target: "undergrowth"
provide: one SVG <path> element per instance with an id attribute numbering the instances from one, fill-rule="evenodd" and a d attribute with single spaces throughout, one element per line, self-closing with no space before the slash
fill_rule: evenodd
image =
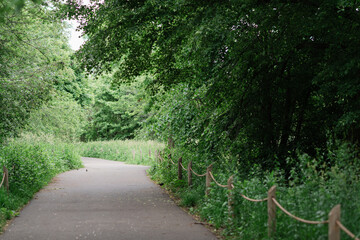
<path id="1" fill-rule="evenodd" d="M 267 202 L 250 202 L 241 197 L 240 193 L 255 199 L 262 199 L 267 197 L 267 192 L 273 185 L 277 186 L 276 194 L 278 202 L 293 214 L 303 219 L 319 221 L 326 220 L 331 209 L 337 204 L 341 204 L 341 222 L 356 235 L 360 237 L 360 203 L 359 199 L 360 193 L 360 181 L 359 176 L 360 162 L 346 154 L 346 149 L 340 149 L 332 154 L 333 166 L 327 169 L 318 165 L 317 161 L 305 155 L 299 157 L 299 167 L 291 173 L 290 179 L 286 180 L 282 171 L 261 172 L 256 165 L 247 175 L 240 173 L 228 166 L 219 166 L 215 163 L 212 171 L 217 181 L 225 185 L 229 177 L 234 174 L 234 188 L 231 192 L 233 199 L 233 212 L 229 214 L 228 199 L 229 190 L 218 186 L 212 182 L 209 195 L 205 197 L 205 177 L 198 177 L 193 174 L 193 187 L 187 187 L 187 173 L 183 171 L 183 180 L 177 180 L 177 164 L 172 164 L 164 153 L 164 162 L 154 163 L 149 171 L 151 177 L 176 195 L 180 200 L 180 204 L 189 208 L 191 212 L 201 216 L 203 220 L 211 224 L 216 228 L 224 229 L 222 233 L 226 239 L 324 239 L 328 239 L 328 224 L 311 225 L 299 222 L 291 218 L 277 208 L 277 222 L 275 235 L 271 238 L 267 237 Z M 196 154 L 173 150 L 172 155 L 173 160 L 183 155 L 183 165 L 187 167 L 188 161 L 193 160 L 193 168 L 197 173 L 204 174 L 207 168 L 201 164 Z M 340 239 L 350 239 L 343 231 Z"/>
<path id="2" fill-rule="evenodd" d="M 100 158 L 109 160 L 120 161 L 133 164 L 152 165 L 155 160 L 156 156 L 156 152 L 165 146 L 159 142 L 153 141 L 115 140 L 111 140 L 109 141 L 99 141 L 83 143 L 77 143 L 76 146 L 81 156 L 86 157 Z"/>
<path id="3" fill-rule="evenodd" d="M 59 142 L 48 143 L 38 140 L 28 141 L 28 139 L 18 139 L 7 142 L 9 143 L 0 146 L 0 165 L 2 171 L 2 166 L 7 166 L 9 173 L 9 193 L 2 187 L 0 190 L 0 225 L 3 226 L 5 222 L 15 216 L 18 210 L 30 200 L 36 192 L 40 190 L 45 185 L 57 174 L 71 169 L 80 168 L 82 164 L 79 156 L 72 144 L 67 144 Z M 3 175 L 1 172 L 1 179 Z"/>

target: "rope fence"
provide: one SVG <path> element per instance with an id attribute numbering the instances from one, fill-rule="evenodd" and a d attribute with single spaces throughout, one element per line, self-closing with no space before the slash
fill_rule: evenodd
<path id="1" fill-rule="evenodd" d="M 312 221 L 303 219 L 292 214 L 279 204 L 277 200 L 274 198 L 272 198 L 272 200 L 275 204 L 278 207 L 286 214 L 292 218 L 298 221 L 309 224 L 322 224 L 329 223 L 329 220 L 321 221 Z"/>
<path id="2" fill-rule="evenodd" d="M 4 182 L 5 178 L 6 175 L 4 173 L 3 176 L 0 186 L 0 188 L 1 188 Z"/>
<path id="3" fill-rule="evenodd" d="M 320 221 L 313 221 L 304 219 L 294 215 L 287 210 L 280 204 L 276 198 L 276 186 L 272 186 L 268 191 L 268 197 L 261 199 L 253 199 L 246 196 L 240 193 L 240 196 L 245 199 L 252 202 L 263 202 L 267 201 L 268 213 L 268 236 L 270 237 L 274 235 L 276 231 L 276 209 L 278 208 L 287 215 L 292 218 L 300 222 L 308 224 L 328 224 L 328 240 L 340 240 L 340 232 L 341 230 L 354 240 L 360 240 L 340 222 L 340 205 L 337 205 L 330 211 L 328 220 Z M 228 198 L 229 215 L 234 217 L 233 212 L 233 195 L 230 191 L 235 188 L 233 182 L 233 176 L 230 177 L 226 185 L 219 183 L 215 178 L 212 172 L 212 164 L 208 166 L 204 174 L 199 174 L 195 172 L 192 168 L 192 161 L 189 162 L 187 168 L 184 167 L 182 163 L 182 157 L 180 157 L 177 164 L 171 159 L 171 154 L 169 154 L 169 160 L 173 165 L 178 165 L 178 179 L 182 179 L 182 170 L 186 171 L 188 175 L 188 185 L 191 186 L 192 184 L 192 173 L 199 177 L 206 177 L 206 190 L 205 194 L 209 196 L 209 192 L 211 185 L 212 180 L 216 185 L 220 187 L 229 189 Z M 164 161 L 164 160 L 159 153 L 158 157 L 160 161 Z"/>
<path id="4" fill-rule="evenodd" d="M 350 237 L 353 239 L 358 240 L 360 239 L 358 238 L 352 233 L 344 226 L 342 224 L 340 221 L 336 221 L 336 223 L 341 229 L 342 230 Z"/>
<path id="5" fill-rule="evenodd" d="M 223 185 L 217 182 L 212 173 L 211 172 L 210 170 L 209 174 L 213 181 L 220 187 L 226 188 L 229 186 L 227 185 Z"/>
<path id="6" fill-rule="evenodd" d="M 207 175 L 205 174 L 207 173 L 201 174 L 196 173 L 191 167 L 191 170 L 195 175 L 199 177 L 203 177 Z"/>
<path id="7" fill-rule="evenodd" d="M 0 188 L 4 185 L 5 188 L 8 193 L 9 191 L 9 185 L 8 174 L 8 170 L 4 165 L 3 168 L 3 173 L 2 182 L 1 180 Z"/>

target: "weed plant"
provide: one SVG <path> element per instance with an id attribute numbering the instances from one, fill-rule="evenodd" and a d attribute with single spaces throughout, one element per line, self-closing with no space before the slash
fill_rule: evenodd
<path id="1" fill-rule="evenodd" d="M 81 156 L 87 157 L 100 158 L 110 160 L 120 161 L 132 164 L 152 165 L 156 158 L 156 152 L 164 148 L 163 144 L 155 141 L 151 141 L 119 140 L 114 140 L 110 141 L 97 141 L 93 142 L 81 143 L 76 144 L 78 150 Z"/>
<path id="2" fill-rule="evenodd" d="M 3 187 L 0 190 L 0 217 L 1 227 L 9 219 L 16 215 L 18 210 L 32 198 L 34 194 L 50 181 L 56 174 L 72 169 L 79 168 L 82 166 L 80 157 L 75 150 L 74 146 L 70 144 L 58 143 L 46 143 L 39 140 L 27 141 L 30 139 L 18 139 L 10 141 L 5 145 L 0 146 L 0 166 L 7 166 L 9 173 L 9 193 L 6 192 Z M 1 177 L 4 175 L 1 172 Z"/>
<path id="3" fill-rule="evenodd" d="M 177 180 L 177 165 L 172 164 L 166 157 L 168 153 L 164 154 L 164 161 L 160 163 L 154 163 L 149 172 L 153 179 L 161 183 L 181 199 L 180 203 L 184 206 L 189 207 L 191 211 L 201 216 L 205 220 L 217 228 L 224 228 L 223 233 L 226 239 L 319 239 L 328 239 L 328 224 L 311 225 L 299 222 L 291 218 L 277 208 L 277 218 L 276 234 L 271 238 L 267 237 L 267 202 L 250 202 L 241 197 L 240 193 L 255 199 L 262 199 L 267 197 L 267 192 L 273 184 L 277 186 L 276 194 L 278 202 L 293 214 L 303 219 L 319 221 L 326 220 L 331 209 L 337 204 L 341 204 L 341 222 L 356 235 L 360 237 L 360 203 L 359 199 L 360 193 L 360 181 L 359 177 L 360 163 L 346 153 L 343 147 L 332 155 L 334 165 L 330 168 L 326 168 L 313 159 L 305 155 L 299 157 L 299 167 L 293 171 L 290 179 L 284 179 L 284 175 L 281 170 L 269 172 L 261 172 L 255 165 L 250 173 L 230 172 L 229 169 L 237 169 L 227 166 L 220 166 L 214 165 L 213 173 L 218 182 L 226 184 L 228 177 L 234 174 L 234 181 L 235 189 L 231 190 L 234 204 L 233 212 L 229 214 L 228 199 L 229 190 L 219 187 L 212 182 L 210 194 L 205 197 L 205 177 L 198 177 L 193 174 L 193 186 L 189 188 L 186 181 L 187 177 L 186 172 L 183 173 L 183 180 Z M 193 169 L 201 174 L 205 172 L 206 167 L 202 164 L 195 164 L 200 161 L 196 153 L 185 153 L 181 151 L 182 156 L 193 156 Z M 177 159 L 181 153 L 172 150 L 172 158 Z M 183 157 L 183 166 L 187 165 L 190 159 Z M 340 239 L 350 239 L 343 231 Z"/>

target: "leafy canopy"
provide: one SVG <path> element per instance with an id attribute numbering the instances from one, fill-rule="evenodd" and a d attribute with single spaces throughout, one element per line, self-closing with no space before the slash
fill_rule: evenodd
<path id="1" fill-rule="evenodd" d="M 222 143 L 230 143 L 233 156 L 238 156 L 239 161 L 247 161 L 258 163 L 267 169 L 279 166 L 288 172 L 297 163 L 286 159 L 296 156 L 296 152 L 304 152 L 314 156 L 320 151 L 324 156 L 324 161 L 331 165 L 331 160 L 325 156 L 328 146 L 337 140 L 355 143 L 360 141 L 359 112 L 360 97 L 359 60 L 360 20 L 359 3 L 355 1 L 326 0 L 320 1 L 242 1 L 238 0 L 220 1 L 190 1 L 186 0 L 166 1 L 127 1 L 111 0 L 103 2 L 94 1 L 92 6 L 80 6 L 74 1 L 68 1 L 67 9 L 70 17 L 82 19 L 81 27 L 89 39 L 77 55 L 88 72 L 99 73 L 110 70 L 115 63 L 121 64 L 117 75 L 120 81 L 128 81 L 144 73 L 152 74 L 154 78 L 152 85 L 154 89 L 164 88 L 169 89 L 179 84 L 187 84 L 192 91 L 202 90 L 200 95 L 194 96 L 205 109 L 200 114 L 199 134 L 190 138 L 196 144 L 216 141 L 213 148 L 206 151 L 220 154 Z M 172 117 L 169 124 L 180 124 L 190 132 L 195 123 L 189 124 L 181 118 Z M 176 132 L 171 132 L 175 138 L 182 139 Z M 183 111 L 196 112 L 193 107 Z"/>

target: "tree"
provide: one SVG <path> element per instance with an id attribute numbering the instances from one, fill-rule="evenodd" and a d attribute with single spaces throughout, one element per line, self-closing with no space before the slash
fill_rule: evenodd
<path id="1" fill-rule="evenodd" d="M 79 103 L 74 100 L 70 94 L 63 93 L 59 92 L 54 94 L 49 102 L 45 103 L 38 109 L 31 112 L 27 124 L 24 128 L 24 132 L 31 133 L 41 137 L 42 135 L 51 136 L 58 140 L 65 142 L 70 142 L 79 141 L 85 124 L 85 114 Z"/>
<path id="2" fill-rule="evenodd" d="M 67 38 L 65 32 L 65 25 L 58 20 L 54 20 L 54 10 L 49 8 L 29 3 L 26 7 L 23 8 L 21 14 L 14 12 L 8 12 L 4 13 L 4 20 L 0 25 L 0 109 L 1 113 L 0 118 L 0 142 L 10 136 L 15 136 L 18 132 L 25 124 L 30 115 L 31 111 L 40 107 L 44 102 L 48 101 L 52 87 L 53 82 L 58 78 L 62 78 L 68 76 L 68 70 L 70 50 L 67 42 Z"/>
<path id="3" fill-rule="evenodd" d="M 25 5 L 26 4 L 26 0 L 0 0 L 0 23 L 4 22 L 6 17 L 9 13 L 13 13 L 16 11 L 21 11 L 21 10 Z M 33 3 L 35 3 L 39 4 L 43 2 L 42 0 L 32 0 Z"/>
<path id="4" fill-rule="evenodd" d="M 239 161 L 248 161 L 259 164 L 265 169 L 272 169 L 278 165 L 288 173 L 297 161 L 288 161 L 289 157 L 295 157 L 297 152 L 306 153 L 315 156 L 319 151 L 325 154 L 329 142 L 338 140 L 360 143 L 359 114 L 360 94 L 359 64 L 360 15 L 358 2 L 332 1 L 241 1 L 237 0 L 221 1 L 113 1 L 109 0 L 102 4 L 98 2 L 91 6 L 79 6 L 73 1 L 68 1 L 68 15 L 83 19 L 81 27 L 90 40 L 77 53 L 87 71 L 98 73 L 109 70 L 115 62 L 122 64 L 118 74 L 122 80 L 128 81 L 145 72 L 154 75 L 153 88 L 163 86 L 166 90 L 184 82 L 194 89 L 204 89 L 200 102 L 206 106 L 202 127 L 204 131 L 213 134 L 212 128 L 217 133 L 216 141 L 225 141 Z M 201 133 L 197 138 L 208 143 L 215 139 Z M 217 143 L 210 151 L 219 153 L 222 144 Z M 323 161 L 332 164 L 326 156 Z"/>
<path id="5" fill-rule="evenodd" d="M 146 117 L 145 108 L 148 101 L 142 88 L 145 77 L 138 78 L 136 81 L 131 84 L 118 86 L 113 84 L 114 76 L 110 74 L 101 76 L 94 84 L 96 86 L 93 90 L 95 94 L 94 99 L 94 104 L 91 108 L 88 125 L 85 130 L 84 137 L 86 140 L 117 139 L 129 139 L 134 138 L 136 129 L 140 127 L 141 123 Z"/>

